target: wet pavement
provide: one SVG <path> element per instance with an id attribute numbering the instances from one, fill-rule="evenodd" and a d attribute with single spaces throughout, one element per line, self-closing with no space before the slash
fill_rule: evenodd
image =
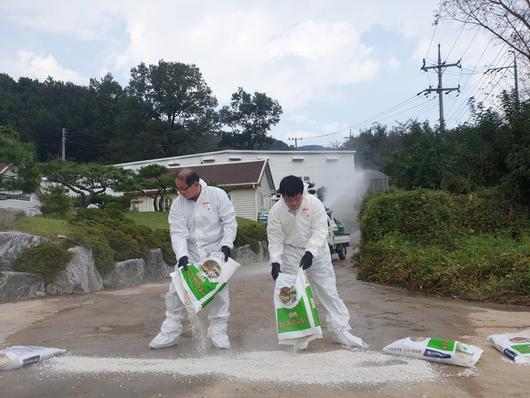
<path id="1" fill-rule="evenodd" d="M 339 292 L 350 311 L 353 334 L 363 338 L 376 352 L 392 341 L 409 335 L 452 338 L 477 345 L 485 349 L 475 371 L 435 364 L 436 380 L 420 383 L 381 385 L 342 385 L 336 386 L 253 383 L 216 376 L 186 377 L 178 375 L 144 374 L 71 374 L 52 372 L 45 364 L 24 369 L 0 372 L 0 397 L 243 397 L 254 396 L 273 397 L 291 395 L 317 397 L 353 396 L 412 397 L 528 397 L 530 368 L 517 366 L 502 357 L 486 340 L 486 335 L 530 327 L 530 314 L 527 307 L 486 304 L 421 296 L 356 280 L 355 271 L 347 261 L 335 261 Z M 63 348 L 72 354 L 82 356 L 170 359 L 199 356 L 190 332 L 186 331 L 177 346 L 161 350 L 148 350 L 148 343 L 157 333 L 163 317 L 166 283 L 145 285 L 129 289 L 99 292 L 89 295 L 42 299 L 0 306 L 0 345 L 38 345 Z M 290 349 L 277 345 L 272 297 L 273 287 L 268 264 L 245 265 L 235 276 L 230 287 L 232 317 L 229 326 L 231 352 L 277 351 Z M 340 347 L 324 339 L 311 342 L 308 352 L 336 351 Z M 210 347 L 203 355 L 229 355 Z"/>

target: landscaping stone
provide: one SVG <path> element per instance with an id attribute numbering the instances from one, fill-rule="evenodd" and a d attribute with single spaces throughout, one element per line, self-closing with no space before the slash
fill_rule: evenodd
<path id="1" fill-rule="evenodd" d="M 143 280 L 145 266 L 145 262 L 141 257 L 136 259 L 132 259 L 116 263 L 116 270 L 110 273 L 103 278 L 103 286 L 106 288 L 111 288 L 115 289 L 131 287 L 141 284 Z"/>
<path id="2" fill-rule="evenodd" d="M 61 271 L 54 281 L 50 283 L 46 286 L 46 293 L 53 295 L 60 295 L 80 293 L 88 293 L 101 290 L 103 289 L 103 281 L 101 276 L 95 266 L 92 250 L 81 246 L 77 246 L 67 250 L 75 255 L 67 266 L 65 270 Z"/>
<path id="3" fill-rule="evenodd" d="M 0 277 L 0 303 L 13 302 L 34 298 L 39 298 L 45 296 L 44 282 L 41 276 L 33 273 L 3 271 Z"/>
<path id="4" fill-rule="evenodd" d="M 231 257 L 235 260 L 241 264 L 247 264 L 265 261 L 267 261 L 269 257 L 266 242 L 259 242 L 259 249 L 257 253 L 253 251 L 249 245 L 246 245 L 239 247 L 234 248 L 231 253 Z"/>
<path id="5" fill-rule="evenodd" d="M 0 270 L 12 270 L 12 266 L 17 257 L 28 247 L 34 247 L 46 242 L 48 242 L 48 239 L 43 237 L 16 231 L 6 231 L 4 232 L 0 232 Z"/>
<path id="6" fill-rule="evenodd" d="M 165 279 L 169 277 L 169 266 L 165 263 L 161 249 L 158 248 L 149 250 L 145 264 L 144 274 L 143 279 L 150 282 L 159 281 Z"/>

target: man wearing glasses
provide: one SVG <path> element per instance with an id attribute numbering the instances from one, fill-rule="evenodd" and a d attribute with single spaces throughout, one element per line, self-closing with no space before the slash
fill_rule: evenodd
<path id="1" fill-rule="evenodd" d="M 236 237 L 237 225 L 234 208 L 225 191 L 215 187 L 210 187 L 191 169 L 182 169 L 177 172 L 175 179 L 175 185 L 179 196 L 172 204 L 168 217 L 172 246 L 178 261 L 177 266 L 186 268 L 189 262 L 196 263 L 213 252 L 224 252 L 226 262 Z M 171 282 L 165 299 L 166 307 L 166 318 L 162 324 L 160 333 L 149 343 L 152 349 L 169 347 L 177 344 L 182 328 L 182 321 L 185 316 L 185 309 Z M 208 337 L 216 348 L 230 348 L 227 332 L 227 325 L 229 314 L 229 296 L 228 287 L 220 292 L 208 307 L 208 318 L 210 322 L 208 330 Z"/>

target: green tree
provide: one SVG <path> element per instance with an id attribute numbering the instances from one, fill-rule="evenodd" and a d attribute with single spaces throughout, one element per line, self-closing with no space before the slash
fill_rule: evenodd
<path id="1" fill-rule="evenodd" d="M 117 191 L 128 190 L 132 187 L 132 172 L 116 167 L 93 164 L 78 164 L 73 162 L 57 160 L 41 165 L 43 175 L 47 177 L 48 181 L 61 184 L 80 196 L 81 205 L 86 208 L 90 203 L 94 203 L 98 195 L 104 194 L 109 188 Z"/>
<path id="2" fill-rule="evenodd" d="M 222 134 L 221 146 L 254 150 L 256 147 L 261 148 L 266 144 L 271 144 L 272 140 L 268 135 L 269 130 L 280 121 L 280 116 L 282 113 L 282 109 L 278 101 L 271 98 L 264 93 L 255 92 L 252 94 L 246 92 L 240 87 L 232 96 L 230 106 L 225 106 L 221 109 L 220 114 L 221 122 L 229 127 L 230 131 Z"/>
<path id="3" fill-rule="evenodd" d="M 129 92 L 151 105 L 155 115 L 166 123 L 170 129 L 187 127 L 191 124 L 200 123 L 206 118 L 211 117 L 211 113 L 217 105 L 217 101 L 208 85 L 204 80 L 198 67 L 192 64 L 186 64 L 178 62 L 166 62 L 161 59 L 157 65 L 152 65 L 147 66 L 143 63 L 131 69 L 131 78 L 128 88 Z"/>
<path id="4" fill-rule="evenodd" d="M 0 178 L 0 190 L 21 191 L 27 193 L 35 191 L 39 185 L 40 179 L 38 169 L 35 162 L 34 151 L 34 146 L 30 144 L 21 143 L 18 135 L 14 130 L 9 127 L 4 126 L 0 126 L 0 164 L 9 165 L 10 170 L 15 174 L 11 177 Z"/>
<path id="5" fill-rule="evenodd" d="M 168 192 L 171 192 L 174 186 L 174 178 L 168 174 L 168 168 L 160 165 L 152 164 L 154 165 L 143 166 L 138 172 L 136 179 L 137 190 L 141 192 L 145 195 L 153 199 L 153 203 L 154 211 L 161 211 L 166 210 L 158 204 L 163 203 Z"/>

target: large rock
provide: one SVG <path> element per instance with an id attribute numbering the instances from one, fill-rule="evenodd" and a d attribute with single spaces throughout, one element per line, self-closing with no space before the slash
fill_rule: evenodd
<path id="1" fill-rule="evenodd" d="M 103 284 L 105 288 L 125 288 L 135 286 L 141 284 L 143 280 L 145 266 L 145 262 L 141 257 L 136 259 L 132 259 L 116 263 L 116 270 L 110 273 L 103 278 Z"/>
<path id="2" fill-rule="evenodd" d="M 168 265 L 164 261 L 161 249 L 151 249 L 148 254 L 146 259 L 143 280 L 152 282 L 163 280 L 169 276 L 169 269 Z"/>
<path id="3" fill-rule="evenodd" d="M 247 264 L 261 262 L 268 260 L 268 253 L 267 246 L 266 242 L 259 242 L 259 247 L 258 252 L 254 252 L 249 245 L 245 245 L 240 247 L 234 248 L 231 253 L 231 257 L 235 260 L 241 264 Z"/>
<path id="4" fill-rule="evenodd" d="M 102 278 L 95 266 L 92 250 L 81 246 L 77 246 L 67 250 L 75 255 L 65 269 L 57 276 L 53 282 L 49 283 L 46 287 L 46 293 L 53 295 L 59 295 L 81 293 L 88 293 L 101 290 L 103 289 L 103 283 Z"/>
<path id="5" fill-rule="evenodd" d="M 5 232 L 0 232 L 0 269 L 11 270 L 14 262 L 19 255 L 27 248 L 37 246 L 48 241 L 46 238 L 16 231 L 7 231 Z"/>
<path id="6" fill-rule="evenodd" d="M 14 302 L 27 299 L 43 297 L 45 295 L 43 278 L 39 275 L 31 273 L 3 271 L 2 275 L 0 277 L 0 302 Z"/>
<path id="7" fill-rule="evenodd" d="M 17 220 L 25 215 L 24 211 L 20 210 L 5 208 L 7 209 L 1 208 L 0 209 L 0 226 L 11 228 L 13 227 Z"/>

